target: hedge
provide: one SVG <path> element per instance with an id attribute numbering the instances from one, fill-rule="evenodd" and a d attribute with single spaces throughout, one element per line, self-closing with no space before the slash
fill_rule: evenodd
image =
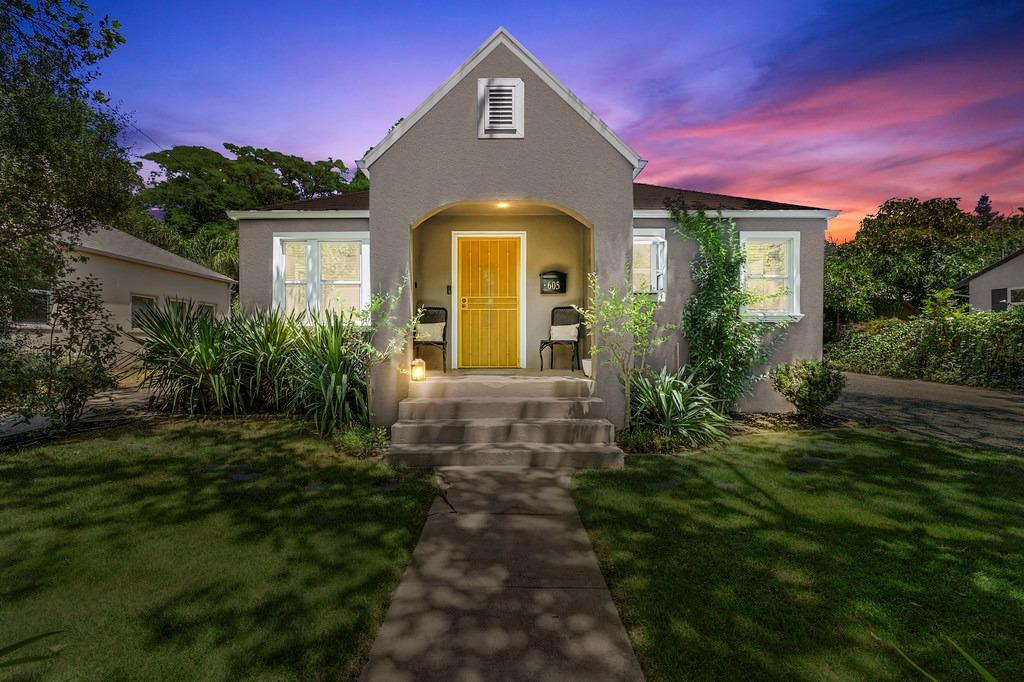
<path id="1" fill-rule="evenodd" d="M 853 372 L 994 388 L 1024 389 L 1024 305 L 1005 312 L 977 312 L 942 315 L 923 315 L 906 321 L 894 319 L 878 320 L 858 327 L 848 332 L 829 348 L 828 357 L 836 368 Z"/>

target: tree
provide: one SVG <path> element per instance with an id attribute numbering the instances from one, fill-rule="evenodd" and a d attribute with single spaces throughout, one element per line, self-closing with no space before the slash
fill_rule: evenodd
<path id="1" fill-rule="evenodd" d="M 34 286 L 46 287 L 67 273 L 66 252 L 83 234 L 101 224 L 114 222 L 129 204 L 138 181 L 136 169 L 118 140 L 126 120 L 107 105 L 105 94 L 89 89 L 98 74 L 95 66 L 123 42 L 118 23 L 106 17 L 96 22 L 81 0 L 0 0 L 0 219 L 0 310 L 0 345 L 11 336 L 13 311 L 28 303 L 28 290 Z"/>
<path id="2" fill-rule="evenodd" d="M 994 221 L 998 220 L 1002 216 L 994 210 L 989 194 L 983 193 L 979 198 L 974 211 L 979 229 L 985 230 L 992 225 Z"/>
<path id="3" fill-rule="evenodd" d="M 826 324 L 833 323 L 836 333 L 843 323 L 869 320 L 875 315 L 874 302 L 879 298 L 890 297 L 886 284 L 878 280 L 860 244 L 853 242 L 841 244 L 826 241 L 824 272 L 824 308 Z"/>
<path id="4" fill-rule="evenodd" d="M 133 218 L 124 230 L 226 274 L 238 277 L 237 228 L 226 211 L 251 209 L 263 205 L 335 194 L 366 186 L 366 177 L 358 172 L 351 183 L 346 180 L 347 167 L 340 161 L 332 159 L 312 161 L 268 149 L 225 143 L 224 147 L 234 158 L 201 146 L 177 146 L 143 156 L 159 167 L 151 173 L 148 186 L 138 194 L 143 207 L 133 213 Z M 142 208 L 161 208 L 165 223 L 161 228 L 154 225 L 155 221 Z"/>

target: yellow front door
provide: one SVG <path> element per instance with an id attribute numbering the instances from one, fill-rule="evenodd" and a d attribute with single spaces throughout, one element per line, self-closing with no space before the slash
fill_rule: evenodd
<path id="1" fill-rule="evenodd" d="M 520 343 L 520 239 L 516 237 L 466 237 L 457 237 L 458 280 L 457 284 L 458 318 L 458 367 L 519 367 Z"/>

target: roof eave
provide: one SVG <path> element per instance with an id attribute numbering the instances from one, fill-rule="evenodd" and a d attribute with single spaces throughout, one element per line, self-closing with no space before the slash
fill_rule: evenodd
<path id="1" fill-rule="evenodd" d="M 141 258 L 134 257 L 103 249 L 78 244 L 70 247 L 75 251 L 96 255 L 164 270 L 227 284 L 236 284 L 237 281 L 225 275 L 213 272 L 207 273 L 198 272 L 166 264 L 158 263 Z"/>

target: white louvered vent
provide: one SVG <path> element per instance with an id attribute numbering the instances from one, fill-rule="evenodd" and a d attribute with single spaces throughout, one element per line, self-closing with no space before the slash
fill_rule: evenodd
<path id="1" fill-rule="evenodd" d="M 478 98 L 479 120 L 478 137 L 483 138 L 523 138 L 523 84 L 520 79 L 502 78 L 478 79 Z"/>

